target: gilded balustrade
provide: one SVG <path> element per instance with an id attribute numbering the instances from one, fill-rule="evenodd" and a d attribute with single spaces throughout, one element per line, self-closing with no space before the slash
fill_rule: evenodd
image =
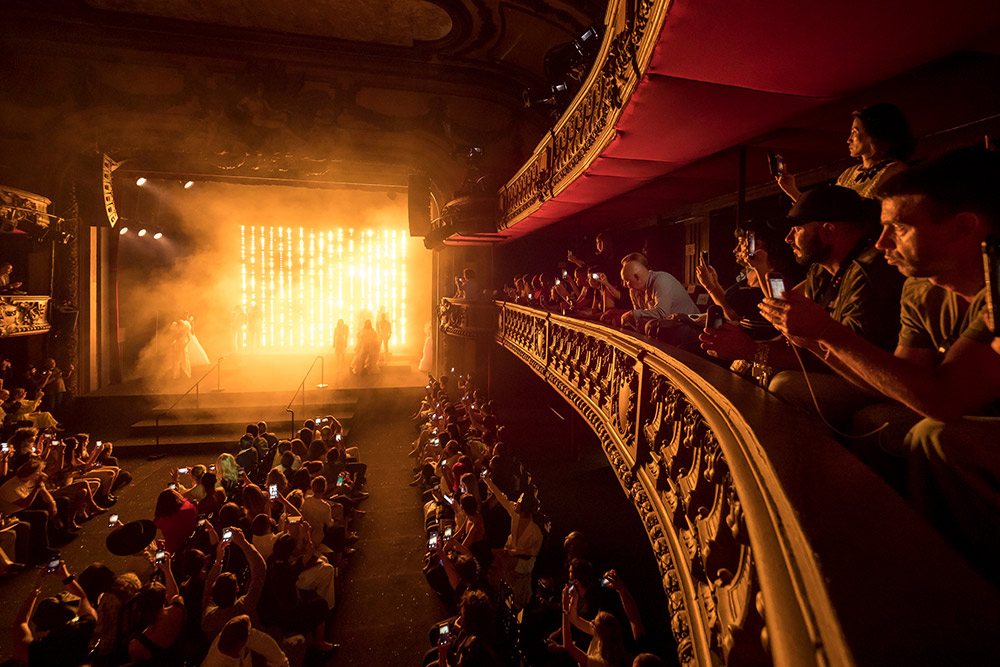
<path id="1" fill-rule="evenodd" d="M 940 626 L 982 643 L 989 653 L 987 628 L 999 615 L 981 620 L 974 609 L 938 602 L 951 594 L 997 600 L 997 593 L 968 571 L 886 485 L 857 461 L 816 422 L 792 410 L 751 383 L 710 362 L 669 347 L 597 324 L 508 303 L 498 303 L 497 343 L 514 354 L 573 405 L 597 435 L 611 465 L 644 524 L 661 573 L 682 665 L 831 665 L 880 664 L 898 658 L 907 664 L 943 664 L 957 648 L 952 639 L 935 640 Z M 920 572 L 935 572 L 936 595 L 924 590 L 926 579 L 909 595 L 906 579 Z M 907 628 L 927 627 L 926 644 L 915 645 Z M 893 618 L 895 639 L 886 637 L 881 618 Z M 860 493 L 876 510 L 850 500 Z M 965 655 L 977 655 L 978 647 L 963 644 Z M 874 591 L 864 582 L 878 582 Z"/>
<path id="2" fill-rule="evenodd" d="M 48 307 L 51 300 L 49 296 L 27 295 L 6 295 L 0 297 L 0 338 L 29 335 L 47 332 L 51 329 L 48 317 Z"/>
<path id="3" fill-rule="evenodd" d="M 502 230 L 512 226 L 535 210 L 540 204 L 569 185 L 614 137 L 616 123 L 638 83 L 658 38 L 670 4 L 669 0 L 610 0 L 605 19 L 605 36 L 589 75 L 574 99 L 552 129 L 536 147 L 531 158 L 499 192 L 501 218 L 497 228 Z"/>

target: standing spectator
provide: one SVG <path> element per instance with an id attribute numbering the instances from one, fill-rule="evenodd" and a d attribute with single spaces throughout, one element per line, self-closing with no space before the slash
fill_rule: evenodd
<path id="1" fill-rule="evenodd" d="M 154 513 L 154 523 L 164 536 L 165 550 L 170 553 L 175 553 L 180 549 L 195 530 L 197 521 L 196 517 L 198 513 L 195 506 L 174 489 L 166 489 L 159 494 Z"/>
<path id="2" fill-rule="evenodd" d="M 510 501 L 493 483 L 488 475 L 484 480 L 499 503 L 511 517 L 511 531 L 503 550 L 496 554 L 495 562 L 499 564 L 501 575 L 513 590 L 515 608 L 521 608 L 531 599 L 531 576 L 537 556 L 542 546 L 543 535 L 541 529 L 534 520 L 532 516 L 536 508 L 536 501 L 531 497 L 523 493 L 516 503 Z"/>

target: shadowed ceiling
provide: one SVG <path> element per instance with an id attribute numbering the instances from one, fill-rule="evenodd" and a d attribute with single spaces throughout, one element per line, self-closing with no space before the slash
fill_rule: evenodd
<path id="1" fill-rule="evenodd" d="M 522 0 L 347 0 L 295 1 L 13 0 L 0 7 L 0 63 L 7 93 L 0 98 L 0 183 L 44 191 L 23 163 L 27 154 L 40 161 L 35 171 L 48 172 L 68 154 L 105 152 L 131 169 L 204 178 L 303 183 L 328 187 L 404 188 L 408 174 L 428 174 L 439 201 L 447 201 L 463 182 L 470 147 L 483 147 L 483 171 L 502 181 L 525 160 L 550 123 L 548 109 L 523 108 L 522 91 L 545 83 L 546 60 L 591 25 L 602 25 L 606 1 Z M 482 185 L 495 191 L 499 181 Z"/>

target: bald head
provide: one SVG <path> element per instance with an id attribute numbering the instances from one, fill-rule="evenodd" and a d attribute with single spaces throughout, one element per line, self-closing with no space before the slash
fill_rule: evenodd
<path id="1" fill-rule="evenodd" d="M 631 260 L 623 263 L 621 273 L 623 284 L 630 289 L 635 290 L 640 290 L 645 289 L 648 279 L 649 269 L 640 262 L 636 260 Z"/>

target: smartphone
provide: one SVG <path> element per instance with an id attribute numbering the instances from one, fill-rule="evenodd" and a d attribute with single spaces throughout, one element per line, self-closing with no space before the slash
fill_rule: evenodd
<path id="1" fill-rule="evenodd" d="M 439 630 L 438 645 L 441 646 L 448 644 L 450 641 L 450 629 L 449 624 L 445 623 L 440 626 Z"/>
<path id="2" fill-rule="evenodd" d="M 591 273 L 591 279 L 595 280 L 599 280 L 600 278 L 598 273 Z"/>
<path id="3" fill-rule="evenodd" d="M 755 234 L 753 231 L 746 232 L 747 250 L 748 256 L 752 257 L 756 253 Z"/>
<path id="4" fill-rule="evenodd" d="M 46 573 L 50 574 L 54 573 L 59 569 L 63 562 L 60 558 L 52 558 L 46 565 Z"/>
<path id="5" fill-rule="evenodd" d="M 168 489 L 176 490 L 178 487 L 177 483 L 173 482 L 169 482 L 167 486 Z"/>
<path id="6" fill-rule="evenodd" d="M 157 550 L 155 554 L 154 560 L 155 564 L 160 564 L 166 561 L 166 552 L 163 550 Z"/>
<path id="7" fill-rule="evenodd" d="M 294 517 L 288 517 L 287 519 L 287 523 L 291 524 L 295 524 L 300 522 L 301 520 L 301 516 L 296 516 Z"/>
<path id="8" fill-rule="evenodd" d="M 719 306 L 714 304 L 707 309 L 707 317 L 705 327 L 707 329 L 720 329 L 725 322 L 725 317 L 723 309 Z"/>
<path id="9" fill-rule="evenodd" d="M 772 152 L 768 152 L 767 155 L 771 175 L 776 178 L 783 176 L 786 172 L 786 166 L 783 157 L 779 154 Z"/>
<path id="10" fill-rule="evenodd" d="M 439 535 L 437 532 L 431 532 L 428 541 L 428 550 L 434 550 L 438 547 Z"/>
<path id="11" fill-rule="evenodd" d="M 335 437 L 337 442 L 341 442 L 343 437 L 341 434 L 337 434 Z"/>
<path id="12" fill-rule="evenodd" d="M 113 528 L 116 526 L 119 519 L 119 514 L 112 514 L 109 518 L 109 528 Z"/>
<path id="13" fill-rule="evenodd" d="M 570 594 L 572 594 L 575 590 L 575 586 L 577 585 L 573 582 L 570 582 L 568 587 L 569 589 Z"/>
<path id="14" fill-rule="evenodd" d="M 606 588 L 611 586 L 611 583 L 607 575 L 600 580 L 600 586 Z"/>
<path id="15" fill-rule="evenodd" d="M 480 474 L 482 479 L 486 479 L 486 476 L 487 478 L 489 472 L 488 468 L 484 467 Z"/>
<path id="16" fill-rule="evenodd" d="M 452 537 L 453 533 L 453 527 L 451 526 L 446 526 L 444 530 L 443 536 L 445 540 L 449 539 Z"/>
<path id="17" fill-rule="evenodd" d="M 1000 308 L 1000 235 L 989 235 L 983 243 L 983 259 L 987 290 L 987 307 L 993 321 L 992 333 L 997 336 L 1000 331 L 1000 322 L 998 322 L 998 308 Z"/>
<path id="18" fill-rule="evenodd" d="M 769 272 L 767 275 L 768 288 L 771 297 L 777 299 L 783 299 L 786 291 L 785 282 L 782 274 L 775 272 Z"/>
<path id="19" fill-rule="evenodd" d="M 187 474 L 191 471 L 189 467 L 181 467 L 183 468 L 178 468 L 178 473 L 181 474 Z"/>
<path id="20" fill-rule="evenodd" d="M 455 501 L 453 497 L 450 495 L 445 494 L 444 497 L 445 501 L 450 505 L 453 505 Z"/>
<path id="21" fill-rule="evenodd" d="M 555 280 L 555 285 L 557 285 L 561 284 L 561 279 L 557 278 Z"/>
<path id="22" fill-rule="evenodd" d="M 565 278 L 568 276 L 568 271 L 565 269 L 563 269 L 562 272 L 562 277 Z"/>
<path id="23" fill-rule="evenodd" d="M 339 474 L 337 479 L 336 486 L 339 487 L 343 486 L 344 482 L 344 474 L 342 473 L 340 474 Z"/>
<path id="24" fill-rule="evenodd" d="M 708 251 L 700 251 L 700 261 L 701 265 L 705 266 L 709 266 L 709 255 Z"/>
<path id="25" fill-rule="evenodd" d="M 203 515 L 199 515 L 197 518 L 197 526 L 198 528 L 202 528 L 206 525 L 207 521 L 207 518 Z"/>
<path id="26" fill-rule="evenodd" d="M 2 448 L 2 452 L 5 453 L 9 452 L 9 446 L 7 442 L 2 442 L 4 443 L 0 443 L 0 448 Z"/>
<path id="27" fill-rule="evenodd" d="M 268 487 L 269 498 L 273 500 L 277 498 L 278 489 L 277 484 L 270 484 Z"/>
<path id="28" fill-rule="evenodd" d="M 210 465 L 208 469 L 209 472 L 215 472 L 216 470 L 216 466 L 213 464 L 214 465 Z"/>
<path id="29" fill-rule="evenodd" d="M 221 538 L 223 542 L 227 543 L 230 542 L 234 531 L 230 528 L 225 528 L 222 532 Z"/>

